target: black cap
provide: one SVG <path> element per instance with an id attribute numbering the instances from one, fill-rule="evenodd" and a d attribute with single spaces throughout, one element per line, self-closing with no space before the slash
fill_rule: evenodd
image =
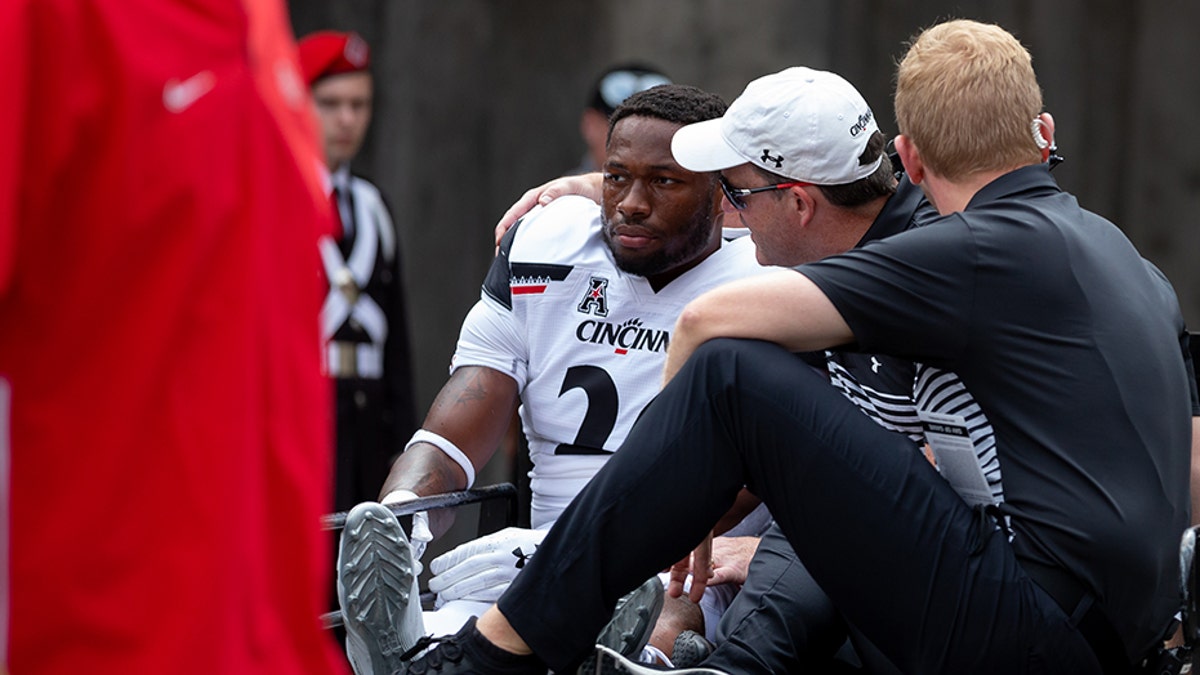
<path id="1" fill-rule="evenodd" d="M 612 66 L 602 73 L 595 82 L 588 105 L 608 116 L 627 98 L 631 95 L 658 85 L 672 83 L 671 79 L 660 71 L 648 65 L 640 63 L 625 63 Z"/>

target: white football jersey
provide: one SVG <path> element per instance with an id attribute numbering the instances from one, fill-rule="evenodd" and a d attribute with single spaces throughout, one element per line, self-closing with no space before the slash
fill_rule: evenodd
<path id="1" fill-rule="evenodd" d="M 663 365 L 673 325 L 686 303 L 717 285 L 762 272 L 749 237 L 730 242 L 656 293 L 645 278 L 619 271 L 602 236 L 600 206 L 583 197 L 564 197 L 533 211 L 507 235 L 484 285 L 482 297 L 465 320 L 450 370 L 465 366 L 485 366 L 511 375 L 518 383 L 521 399 L 520 413 L 531 454 L 532 525 L 536 528 L 548 527 L 623 441 L 642 409 L 659 392 Z"/>

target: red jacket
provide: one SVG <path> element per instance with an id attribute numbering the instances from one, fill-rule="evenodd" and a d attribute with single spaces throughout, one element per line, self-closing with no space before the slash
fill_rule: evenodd
<path id="1" fill-rule="evenodd" d="M 329 541 L 317 524 L 332 501 L 328 384 L 319 374 L 317 236 L 331 225 L 319 172 L 320 151 L 283 4 L 277 0 L 4 0 L 0 8 L 0 303 L 0 479 L 6 499 L 7 669 L 14 673 L 329 673 L 342 671 L 336 647 L 318 625 L 330 578 Z"/>

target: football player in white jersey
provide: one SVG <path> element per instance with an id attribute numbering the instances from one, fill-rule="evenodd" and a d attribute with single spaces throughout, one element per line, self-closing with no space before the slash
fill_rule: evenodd
<path id="1" fill-rule="evenodd" d="M 439 593 L 439 610 L 422 618 L 413 585 L 414 569 L 426 542 L 449 526 L 436 512 L 414 518 L 411 549 L 399 551 L 386 540 L 399 532 L 388 510 L 369 503 L 351 511 L 343 537 L 338 568 L 340 596 L 347 629 L 348 652 L 357 673 L 391 672 L 423 633 L 448 634 L 485 608 L 503 591 L 565 506 L 619 446 L 643 407 L 656 393 L 671 330 L 682 307 L 698 294 L 730 280 L 761 272 L 750 239 L 723 242 L 719 218 L 722 193 L 715 174 L 686 172 L 671 157 L 670 140 L 682 125 L 720 117 L 727 106 L 716 96 L 688 86 L 664 85 L 632 96 L 612 116 L 601 206 L 581 197 L 566 197 L 535 210 L 507 235 L 485 282 L 481 299 L 465 319 L 449 377 L 422 424 L 390 471 L 382 492 L 385 504 L 471 487 L 476 473 L 493 455 L 518 405 L 532 460 L 532 530 L 508 528 L 475 547 L 461 547 L 434 561 L 431 588 Z"/>

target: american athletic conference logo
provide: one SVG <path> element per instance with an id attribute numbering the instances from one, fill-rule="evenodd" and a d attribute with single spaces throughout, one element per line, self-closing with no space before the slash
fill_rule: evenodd
<path id="1" fill-rule="evenodd" d="M 608 316 L 608 306 L 606 290 L 609 283 L 607 278 L 591 276 L 589 282 L 589 286 L 577 308 L 577 312 L 588 314 L 590 313 L 600 317 Z"/>

